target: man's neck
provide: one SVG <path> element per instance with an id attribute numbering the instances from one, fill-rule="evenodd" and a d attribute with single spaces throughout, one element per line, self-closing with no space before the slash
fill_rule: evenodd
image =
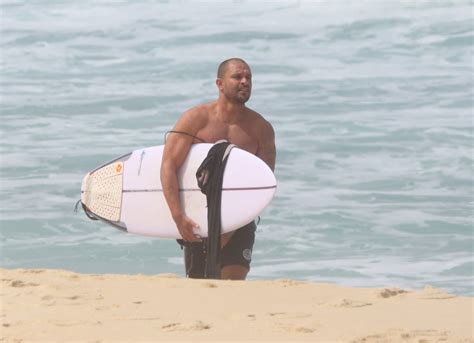
<path id="1" fill-rule="evenodd" d="M 243 116 L 245 112 L 246 108 L 245 104 L 237 104 L 222 100 L 218 98 L 216 106 L 216 114 L 223 122 L 228 123 L 232 123 L 240 121 Z"/>

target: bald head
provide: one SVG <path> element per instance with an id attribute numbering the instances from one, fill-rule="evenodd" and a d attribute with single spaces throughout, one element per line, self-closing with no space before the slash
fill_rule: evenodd
<path id="1" fill-rule="evenodd" d="M 223 77 L 227 70 L 229 65 L 232 63 L 237 62 L 242 63 L 248 66 L 247 62 L 240 58 L 231 58 L 224 61 L 219 65 L 217 73 L 217 78 L 223 78 Z"/>

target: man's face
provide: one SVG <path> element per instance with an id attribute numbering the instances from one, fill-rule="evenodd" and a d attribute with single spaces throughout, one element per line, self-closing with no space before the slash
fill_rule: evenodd
<path id="1" fill-rule="evenodd" d="M 249 100 L 251 94 L 252 84 L 252 75 L 249 67 L 247 64 L 237 61 L 229 63 L 223 77 L 219 86 L 220 89 L 224 94 L 228 100 L 235 103 L 244 104 Z"/>

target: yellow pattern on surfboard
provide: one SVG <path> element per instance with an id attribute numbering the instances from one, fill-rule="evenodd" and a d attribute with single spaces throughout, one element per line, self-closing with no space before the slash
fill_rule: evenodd
<path id="1" fill-rule="evenodd" d="M 82 202 L 94 213 L 103 218 L 112 221 L 120 221 L 120 216 L 122 199 L 123 177 L 123 173 L 124 167 L 123 162 L 114 162 L 90 174 L 86 177 L 82 188 L 83 192 L 81 198 Z"/>

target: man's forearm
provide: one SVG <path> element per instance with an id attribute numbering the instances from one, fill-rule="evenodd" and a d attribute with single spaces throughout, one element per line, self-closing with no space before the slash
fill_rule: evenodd
<path id="1" fill-rule="evenodd" d="M 164 196 L 171 212 L 172 217 L 175 222 L 183 216 L 183 210 L 182 212 L 181 202 L 179 194 L 179 186 L 177 177 L 176 172 L 174 172 L 168 168 L 163 168 L 161 172 L 161 180 Z"/>

